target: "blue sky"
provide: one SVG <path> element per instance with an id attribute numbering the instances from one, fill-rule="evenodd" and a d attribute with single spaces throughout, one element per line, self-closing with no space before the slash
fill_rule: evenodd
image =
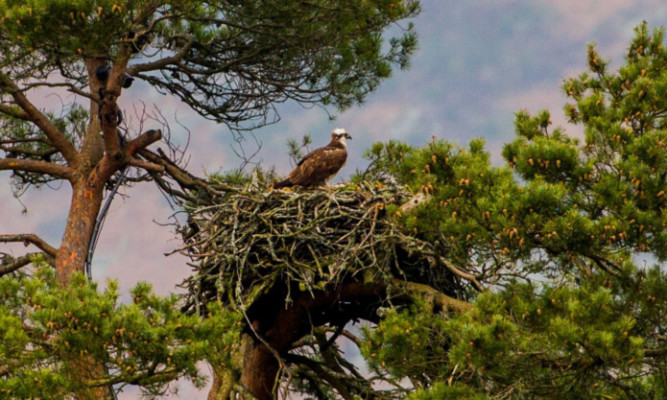
<path id="1" fill-rule="evenodd" d="M 651 27 L 667 25 L 667 3 L 663 0 L 569 0 L 547 1 L 478 0 L 472 1 L 424 0 L 422 14 L 413 21 L 420 36 L 420 47 L 407 71 L 398 71 L 361 105 L 336 115 L 336 121 L 329 121 L 327 112 L 317 107 L 306 109 L 293 103 L 279 106 L 282 118 L 279 123 L 257 130 L 254 134 L 262 144 L 256 160 L 268 166 L 275 165 L 279 173 L 288 174 L 287 139 L 310 134 L 316 147 L 327 143 L 331 129 L 338 126 L 347 128 L 353 137 L 348 164 L 336 180 L 343 179 L 355 170 L 367 166 L 361 154 L 375 141 L 400 139 L 419 146 L 435 135 L 465 146 L 473 137 L 485 137 L 494 163 L 499 163 L 502 144 L 513 138 L 513 113 L 521 109 L 535 111 L 549 107 L 555 123 L 565 125 L 561 110 L 566 100 L 559 89 L 563 79 L 585 71 L 586 44 L 596 42 L 602 55 L 618 67 L 633 33 L 633 27 L 645 19 Z M 176 234 L 154 222 L 167 222 L 173 212 L 153 185 L 143 184 L 124 191 L 128 196 L 114 200 L 95 255 L 93 273 L 98 280 L 118 279 L 125 290 L 139 281 L 151 281 L 159 293 L 167 293 L 190 272 L 183 257 L 162 255 L 180 245 Z M 167 118 L 186 124 L 191 132 L 189 169 L 196 174 L 228 170 L 239 166 L 239 160 L 230 149 L 232 136 L 225 126 L 203 120 L 185 108 L 177 100 L 153 94 L 139 83 L 124 93 L 123 104 L 127 111 L 142 100 L 149 108 L 155 103 Z M 30 190 L 21 199 L 28 213 L 22 214 L 23 205 L 13 198 L 8 182 L 9 172 L 1 171 L 0 177 L 0 233 L 35 232 L 57 246 L 63 231 L 70 193 L 66 185 L 60 190 Z M 204 393 L 197 394 L 185 385 L 174 398 L 205 398 Z M 184 140 L 184 130 L 173 124 L 173 136 L 176 141 Z M 9 249 L 17 256 L 25 251 L 22 245 Z M 248 152 L 254 152 L 254 140 L 247 140 Z M 575 136 L 578 128 L 566 127 Z M 135 398 L 131 392 L 120 398 Z M 43 104 L 49 106 L 48 97 Z"/>

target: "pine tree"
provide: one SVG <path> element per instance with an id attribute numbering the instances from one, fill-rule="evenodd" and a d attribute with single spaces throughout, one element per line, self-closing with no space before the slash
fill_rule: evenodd
<path id="1" fill-rule="evenodd" d="M 103 398 L 109 384 L 138 384 L 149 394 L 159 394 L 170 380 L 184 376 L 202 382 L 195 362 L 206 359 L 215 371 L 211 397 L 272 398 L 279 388 L 319 398 L 487 399 L 492 398 L 661 398 L 667 396 L 667 282 L 664 264 L 667 254 L 666 61 L 664 31 L 639 24 L 623 65 L 615 72 L 592 45 L 588 51 L 588 71 L 563 83 L 571 102 L 564 107 L 572 123 L 584 126 L 585 136 L 581 141 L 552 126 L 549 112 L 516 114 L 516 138 L 502 149 L 507 165 L 495 168 L 481 138 L 463 148 L 436 138 L 419 149 L 400 142 L 377 144 L 368 152 L 372 166 L 353 184 L 330 194 L 247 192 L 218 183 L 231 215 L 209 229 L 221 229 L 242 212 L 264 218 L 254 207 L 272 201 L 296 207 L 295 228 L 282 236 L 241 234 L 223 243 L 232 247 L 246 239 L 269 242 L 264 258 L 229 252 L 216 257 L 241 262 L 241 272 L 206 288 L 214 298 L 196 299 L 182 310 L 180 299 L 155 297 L 146 284 L 134 288 L 132 304 L 120 305 L 114 282 L 102 292 L 80 273 L 104 186 L 120 168 L 131 166 L 155 173 L 164 169 L 193 194 L 192 177 L 145 149 L 161 137 L 152 129 L 122 145 L 117 133 L 119 115 L 116 101 L 133 77 L 175 95 L 201 114 L 239 128 L 243 123 L 264 122 L 275 102 L 291 99 L 347 107 L 360 99 L 389 74 L 389 65 L 404 65 L 415 41 L 411 32 L 382 52 L 380 31 L 387 23 L 413 14 L 418 6 L 412 2 L 327 2 L 304 9 L 301 2 L 128 2 L 0 1 L 0 72 L 3 169 L 15 171 L 15 184 L 42 184 L 53 179 L 68 180 L 75 189 L 67 229 L 59 249 L 30 234 L 2 235 L 0 240 L 32 243 L 44 253 L 3 260 L 2 270 L 9 273 L 28 264 L 43 265 L 35 274 L 0 278 L 0 392 L 8 397 Z M 314 198 L 344 209 L 356 236 L 344 234 L 320 248 L 297 247 L 320 232 L 298 218 L 306 211 L 328 223 L 342 215 L 299 208 Z M 35 88 L 59 85 L 91 101 L 89 107 L 73 106 L 64 117 L 36 109 L 25 95 Z M 345 337 L 359 347 L 370 371 L 364 376 L 347 360 L 334 338 Z M 343 325 L 354 318 L 372 321 L 358 338 Z M 352 263 L 297 264 L 305 259 L 325 260 L 328 250 Z M 380 249 L 403 250 L 396 242 L 414 251 L 390 254 L 383 270 L 378 259 Z M 402 192 L 390 188 L 397 182 L 415 195 L 405 208 Z M 340 243 L 352 243 L 365 252 L 343 254 Z M 287 247 L 305 249 L 302 253 L 276 253 L 292 238 Z M 203 276 L 193 276 L 191 288 L 202 289 Z M 228 87 L 216 85 L 218 76 L 231 76 Z M 190 202 L 192 220 L 204 213 Z M 183 231 L 187 242 L 202 232 Z M 230 87 L 249 89 L 226 97 Z M 258 270 L 262 280 L 250 280 Z"/>
<path id="2" fill-rule="evenodd" d="M 159 128 L 127 133 L 121 130 L 123 117 L 117 103 L 121 96 L 137 96 L 130 88 L 134 81 L 141 81 L 159 92 L 177 98 L 205 118 L 225 124 L 232 130 L 245 130 L 276 121 L 275 104 L 287 101 L 328 105 L 342 110 L 360 102 L 397 68 L 404 68 L 417 43 L 411 25 L 396 37 L 387 40 L 384 30 L 390 24 L 414 16 L 420 10 L 418 1 L 319 1 L 314 3 L 297 1 L 243 1 L 97 0 L 91 1 L 37 0 L 23 1 L 1 0 L 0 7 L 0 171 L 12 171 L 13 185 L 22 189 L 55 181 L 67 182 L 73 190 L 65 228 L 59 247 L 53 246 L 34 233 L 2 233 L 0 242 L 23 242 L 40 250 L 17 257 L 3 257 L 0 273 L 9 274 L 40 259 L 55 268 L 55 280 L 63 291 L 69 283 L 80 285 L 76 273 L 82 273 L 106 187 L 124 170 L 137 181 L 153 179 L 167 191 L 165 175 L 194 186 L 206 184 L 178 168 L 164 153 L 154 153 L 147 148 L 163 138 Z M 45 368 L 64 368 L 63 362 L 78 371 L 82 384 L 68 387 L 77 398 L 106 398 L 105 383 L 112 379 L 102 370 L 108 359 L 99 354 L 68 353 L 66 358 L 50 358 Z M 52 90 L 68 91 L 75 97 L 73 103 L 45 109 L 35 106 L 35 97 Z M 7 365 L 2 376 L 18 374 L 25 368 L 41 365 L 39 357 L 32 362 Z M 152 123 L 149 115 L 139 125 Z M 34 345 L 22 339 L 28 348 Z"/>
<path id="3" fill-rule="evenodd" d="M 102 292 L 79 272 L 74 275 L 70 286 L 63 288 L 57 284 L 54 271 L 39 260 L 34 260 L 40 266 L 34 277 L 18 280 L 10 276 L 0 277 L 0 292 L 2 296 L 0 335 L 0 362 L 1 366 L 0 393 L 3 398 L 22 399 L 32 398 L 55 399 L 69 398 L 72 393 L 87 393 L 94 387 L 106 388 L 111 385 L 121 390 L 128 384 L 139 385 L 146 396 L 157 396 L 165 392 L 169 383 L 179 378 L 188 378 L 201 387 L 206 381 L 196 363 L 205 359 L 223 364 L 229 363 L 229 353 L 224 350 L 238 341 L 241 324 L 237 314 L 224 311 L 212 304 L 207 319 L 203 322 L 198 316 L 181 312 L 176 295 L 165 297 L 156 296 L 148 284 L 140 284 L 132 290 L 132 304 L 120 304 L 117 283 L 112 280 Z M 98 375 L 81 369 L 71 361 L 88 357 L 105 366 L 105 373 Z"/>
<path id="4" fill-rule="evenodd" d="M 522 110 L 516 114 L 517 138 L 502 149 L 507 167 L 491 167 L 481 141 L 473 141 L 467 150 L 436 140 L 420 150 L 399 143 L 377 144 L 369 154 L 377 171 L 388 170 L 416 189 L 428 194 L 430 199 L 410 214 L 397 216 L 418 234 L 438 242 L 451 261 L 489 288 L 475 296 L 473 312 L 443 318 L 420 305 L 392 310 L 376 329 L 366 329 L 364 352 L 372 367 L 410 380 L 418 390 L 410 396 L 415 399 L 456 398 L 541 398 L 546 399 L 579 398 L 658 399 L 667 395 L 667 324 L 667 275 L 663 266 L 667 256 L 667 158 L 666 51 L 663 28 L 650 31 L 645 23 L 638 26 L 623 66 L 613 72 L 592 44 L 588 50 L 588 71 L 566 81 L 562 88 L 573 102 L 564 106 L 571 123 L 584 125 L 584 142 L 566 135 L 562 128 L 551 129 L 550 113 L 543 111 L 533 116 Z"/>

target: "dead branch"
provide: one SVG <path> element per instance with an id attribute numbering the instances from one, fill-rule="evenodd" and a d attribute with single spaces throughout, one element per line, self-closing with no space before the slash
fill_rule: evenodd
<path id="1" fill-rule="evenodd" d="M 148 161 L 164 168 L 164 174 L 159 174 L 152 171 L 151 175 L 156 184 L 169 196 L 182 204 L 188 202 L 192 204 L 198 204 L 203 193 L 208 200 L 204 201 L 207 205 L 210 201 L 210 197 L 213 193 L 209 188 L 209 183 L 205 180 L 193 175 L 181 167 L 158 147 L 157 154 L 147 149 L 140 149 L 137 154 Z M 176 188 L 166 179 L 170 178 L 180 190 Z"/>

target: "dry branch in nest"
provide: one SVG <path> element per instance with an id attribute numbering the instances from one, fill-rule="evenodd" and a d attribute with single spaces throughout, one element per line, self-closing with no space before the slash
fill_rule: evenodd
<path id="1" fill-rule="evenodd" d="M 349 185 L 337 188 L 298 189 L 294 191 L 271 190 L 267 188 L 218 186 L 209 184 L 210 204 L 200 204 L 188 211 L 190 216 L 187 226 L 180 227 L 186 244 L 179 250 L 191 258 L 195 273 L 183 283 L 189 292 L 187 307 L 199 311 L 208 301 L 216 299 L 245 310 L 262 297 L 279 294 L 288 306 L 296 295 L 308 294 L 314 297 L 318 292 L 334 290 L 342 284 L 353 282 L 376 284 L 405 291 L 400 282 L 424 284 L 443 294 L 455 298 L 464 298 L 467 283 L 448 269 L 442 251 L 436 244 L 427 242 L 406 233 L 386 210 L 387 205 L 401 206 L 412 196 L 402 188 L 373 185 Z"/>

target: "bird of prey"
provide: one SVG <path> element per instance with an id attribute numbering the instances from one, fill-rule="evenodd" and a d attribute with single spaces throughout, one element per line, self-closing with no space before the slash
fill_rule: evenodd
<path id="1" fill-rule="evenodd" d="M 347 157 L 347 151 L 346 140 L 351 139 L 351 137 L 346 129 L 341 128 L 337 128 L 332 131 L 330 143 L 327 146 L 319 148 L 309 153 L 302 159 L 298 163 L 285 180 L 275 183 L 273 187 L 277 189 L 296 185 L 306 187 L 325 185 L 345 164 Z"/>

